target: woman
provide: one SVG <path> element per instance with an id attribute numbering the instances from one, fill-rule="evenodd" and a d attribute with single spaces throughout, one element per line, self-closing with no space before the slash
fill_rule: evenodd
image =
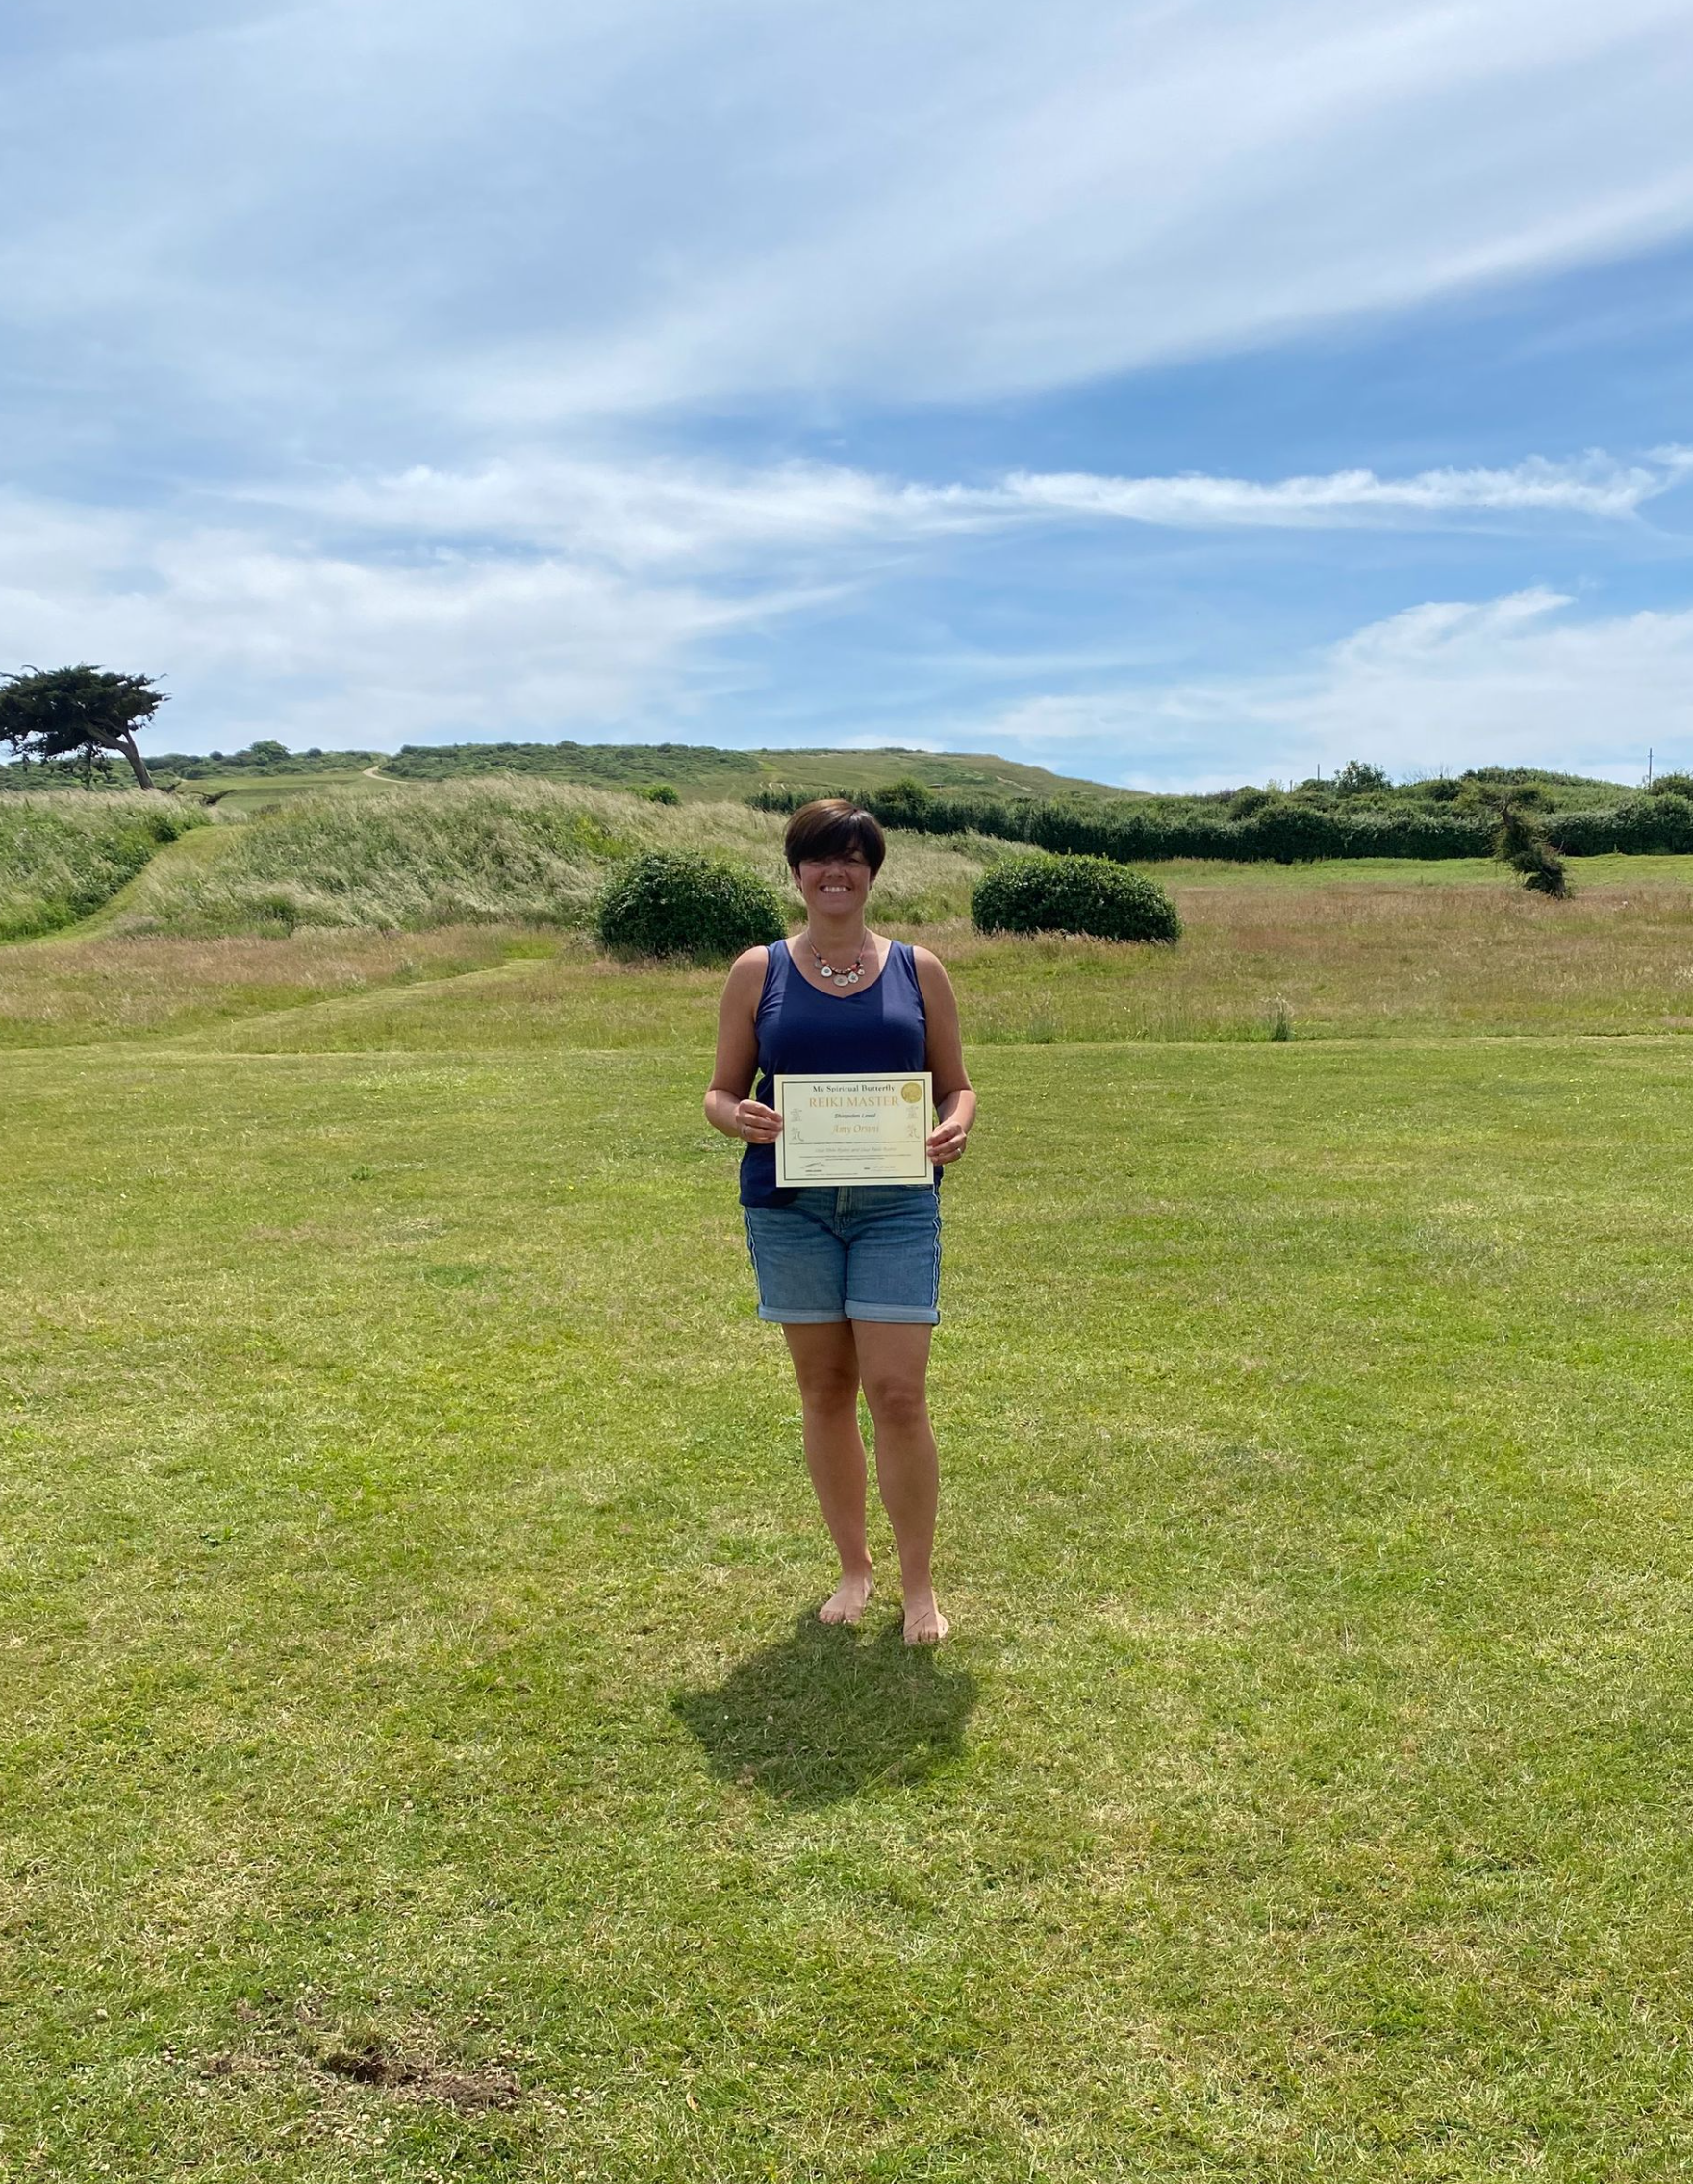
<path id="1" fill-rule="evenodd" d="M 747 950 L 733 963 L 721 999 L 716 1066 L 704 1111 L 712 1127 L 745 1142 L 740 1192 L 764 1319 L 782 1324 L 800 1391 L 806 1464 L 841 1564 L 841 1581 L 819 1612 L 823 1622 L 857 1624 L 872 1591 L 866 1529 L 866 1454 L 858 1424 L 857 1393 L 862 1384 L 873 1423 L 878 1489 L 895 1533 L 901 1572 L 906 1644 L 938 1644 L 949 1628 L 934 1598 L 931 1558 L 938 1492 L 938 1458 L 925 1399 L 931 1328 L 939 1321 L 940 1169 L 962 1156 L 976 1109 L 963 1060 L 955 995 L 936 956 L 870 930 L 865 913 L 887 846 L 875 819 L 841 797 L 810 802 L 793 816 L 784 841 L 791 872 L 807 909 L 807 926 L 796 939 Z M 930 1185 L 776 1189 L 774 1144 L 783 1121 L 771 1104 L 773 1075 L 884 1074 L 922 1069 L 932 1073 L 938 1121 L 926 1143 L 936 1172 Z"/>

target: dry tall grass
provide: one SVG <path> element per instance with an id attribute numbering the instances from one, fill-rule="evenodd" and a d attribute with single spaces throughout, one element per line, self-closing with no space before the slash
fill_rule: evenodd
<path id="1" fill-rule="evenodd" d="M 214 861 L 163 865 L 125 905 L 118 927 L 129 932 L 208 936 L 285 933 L 308 926 L 404 930 L 485 922 L 578 926 L 586 923 L 612 859 L 644 848 L 718 848 L 742 856 L 785 891 L 781 818 L 731 803 L 661 807 L 625 794 L 518 780 L 477 779 L 354 798 L 309 797 L 234 828 Z M 881 896 L 887 915 L 920 918 L 962 914 L 987 850 L 970 839 L 911 836 L 891 855 Z"/>
<path id="2" fill-rule="evenodd" d="M 1693 1030 L 1693 860 L 1684 860 L 1677 880 L 1644 885 L 1585 885 L 1576 900 L 1553 904 L 1501 880 L 1493 886 L 1373 882 L 1298 889 L 1250 880 L 1173 888 L 1186 929 L 1176 949 L 1132 949 L 1052 937 L 1010 942 L 985 940 L 963 924 L 934 936 L 959 985 L 968 1030 L 982 1042 L 1267 1038 L 1280 1004 L 1296 1037 Z"/>
<path id="3" fill-rule="evenodd" d="M 1501 885 L 1312 888 L 1302 891 L 1249 882 L 1178 891 L 1187 935 L 1175 950 L 1054 939 L 980 938 L 960 921 L 919 926 L 886 923 L 939 949 L 957 984 L 967 1039 L 976 1045 L 1077 1041 L 1239 1041 L 1270 1038 L 1279 1002 L 1297 1039 L 1693 1031 L 1693 869 L 1677 885 L 1590 888 L 1573 904 L 1543 903 Z M 106 966 L 111 995 L 133 984 L 140 963 L 165 1012 L 174 980 L 193 986 L 199 1040 L 245 1048 L 473 1050 L 540 1045 L 596 1048 L 710 1044 L 721 972 L 618 964 L 597 954 L 584 937 L 508 936 L 512 945 L 544 952 L 495 966 L 500 931 L 487 928 L 483 974 L 451 978 L 451 957 L 478 945 L 474 933 L 407 937 L 298 935 L 287 942 L 127 943 L 89 944 L 80 991 L 85 1038 L 122 1035 L 123 1020 L 99 1028 L 94 980 Z M 0 954 L 0 1017 L 13 1041 L 68 1036 L 63 1029 L 30 1030 L 30 1015 L 66 1006 L 44 959 L 27 990 L 16 977 L 29 959 L 67 958 L 68 946 Z M 346 995 L 331 1008 L 293 1008 L 278 993 L 263 1022 L 213 1020 L 253 1015 L 254 989 L 269 951 L 283 979 Z M 415 966 L 408 986 L 385 989 L 391 951 Z M 219 963 L 230 965 L 229 1000 L 220 1012 L 215 988 Z M 363 967 L 374 987 L 359 998 L 354 976 Z M 433 942 L 443 949 L 438 970 L 423 960 Z"/>
<path id="4" fill-rule="evenodd" d="M 107 935 L 27 948 L 0 949 L 0 1047 L 71 1044 L 181 1034 L 200 1027 L 277 1012 L 295 1012 L 335 997 L 410 991 L 417 982 L 457 977 L 505 961 L 528 948 L 553 953 L 557 938 L 485 926 L 437 929 L 421 935 L 309 928 L 290 937 L 190 940 Z"/>
<path id="5" fill-rule="evenodd" d="M 169 841 L 209 820 L 205 808 L 145 791 L 105 791 L 93 796 L 76 791 L 8 793 L 0 797 L 0 940 L 14 940 L 48 933 L 88 916 L 107 901 Z"/>
<path id="6" fill-rule="evenodd" d="M 1326 868 L 1215 867 L 1169 874 L 1186 931 L 1176 949 L 974 935 L 962 914 L 989 844 L 896 834 L 875 903 L 882 925 L 936 945 L 953 970 L 968 1037 L 978 1043 L 1268 1038 L 1279 1014 L 1297 1038 L 1693 1031 L 1693 859 L 1592 859 L 1579 868 L 1576 899 L 1555 904 L 1526 895 L 1496 870 L 1415 866 L 1341 879 Z M 305 923 L 290 938 L 60 940 L 0 952 L 0 1042 L 13 1045 L 188 1033 L 240 1045 L 467 1047 L 545 1044 L 608 1047 L 708 1042 L 720 972 L 612 965 L 575 932 L 559 937 L 560 905 L 588 901 L 605 865 L 596 841 L 614 833 L 630 846 L 724 846 L 784 885 L 779 818 L 732 804 L 658 808 L 619 794 L 542 784 L 466 782 L 406 792 L 405 814 L 424 814 L 426 839 L 466 805 L 489 801 L 487 841 L 516 814 L 540 808 L 549 828 L 580 826 L 596 846 L 551 867 L 559 891 L 547 898 L 552 936 L 507 921 L 448 924 L 410 935 Z M 288 838 L 354 858 L 366 837 L 333 826 L 284 839 L 279 821 L 216 829 L 167 849 L 117 900 L 113 923 L 164 924 L 211 896 L 217 915 L 249 915 L 258 890 L 278 884 L 252 866 Z M 360 906 L 354 873 L 337 896 L 334 860 L 320 856 L 312 885 L 343 918 Z M 358 821 L 391 799 L 374 797 L 341 808 Z M 442 914 L 448 898 L 422 886 L 414 901 Z"/>

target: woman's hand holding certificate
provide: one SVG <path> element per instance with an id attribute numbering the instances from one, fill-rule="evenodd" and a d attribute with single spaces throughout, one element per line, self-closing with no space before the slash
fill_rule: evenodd
<path id="1" fill-rule="evenodd" d="M 777 1187 L 782 1189 L 807 1186 L 929 1185 L 932 1181 L 928 1144 L 933 1087 L 929 1072 L 881 1076 L 803 1076 L 777 1074 L 774 1080 L 775 1109 L 782 1121 L 775 1141 Z"/>
<path id="2" fill-rule="evenodd" d="M 782 1118 L 775 1111 L 748 1097 L 737 1103 L 733 1116 L 732 1134 L 748 1143 L 773 1143 L 782 1127 Z"/>
<path id="3" fill-rule="evenodd" d="M 955 1120 L 940 1122 L 927 1141 L 927 1156 L 934 1165 L 944 1166 L 957 1161 L 965 1151 L 969 1128 Z"/>

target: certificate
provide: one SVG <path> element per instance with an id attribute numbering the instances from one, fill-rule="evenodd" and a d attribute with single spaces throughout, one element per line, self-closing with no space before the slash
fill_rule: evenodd
<path id="1" fill-rule="evenodd" d="M 925 1071 L 881 1076 L 804 1076 L 778 1073 L 774 1079 L 774 1104 L 785 1125 L 775 1141 L 776 1187 L 884 1185 L 928 1185 L 933 1178 L 926 1148 L 932 1099 L 932 1076 Z"/>

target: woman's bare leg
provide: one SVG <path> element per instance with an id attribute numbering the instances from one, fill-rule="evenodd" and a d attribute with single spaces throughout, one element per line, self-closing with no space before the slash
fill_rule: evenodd
<path id="1" fill-rule="evenodd" d="M 858 1320 L 852 1323 L 858 1368 L 874 1426 L 877 1487 L 894 1530 L 900 1562 L 904 1608 L 904 1633 L 907 1644 L 934 1644 L 947 1635 L 948 1625 L 934 1599 L 931 1562 L 938 1500 L 938 1454 L 926 1406 L 926 1374 L 932 1330 L 928 1325 Z"/>
<path id="2" fill-rule="evenodd" d="M 857 1623 L 872 1592 L 872 1567 L 866 1529 L 867 1459 L 858 1420 L 859 1369 L 851 1323 L 844 1320 L 819 1324 L 787 1324 L 784 1328 L 801 1396 L 804 1450 L 810 1477 L 841 1564 L 841 1583 L 818 1611 L 825 1623 Z"/>

